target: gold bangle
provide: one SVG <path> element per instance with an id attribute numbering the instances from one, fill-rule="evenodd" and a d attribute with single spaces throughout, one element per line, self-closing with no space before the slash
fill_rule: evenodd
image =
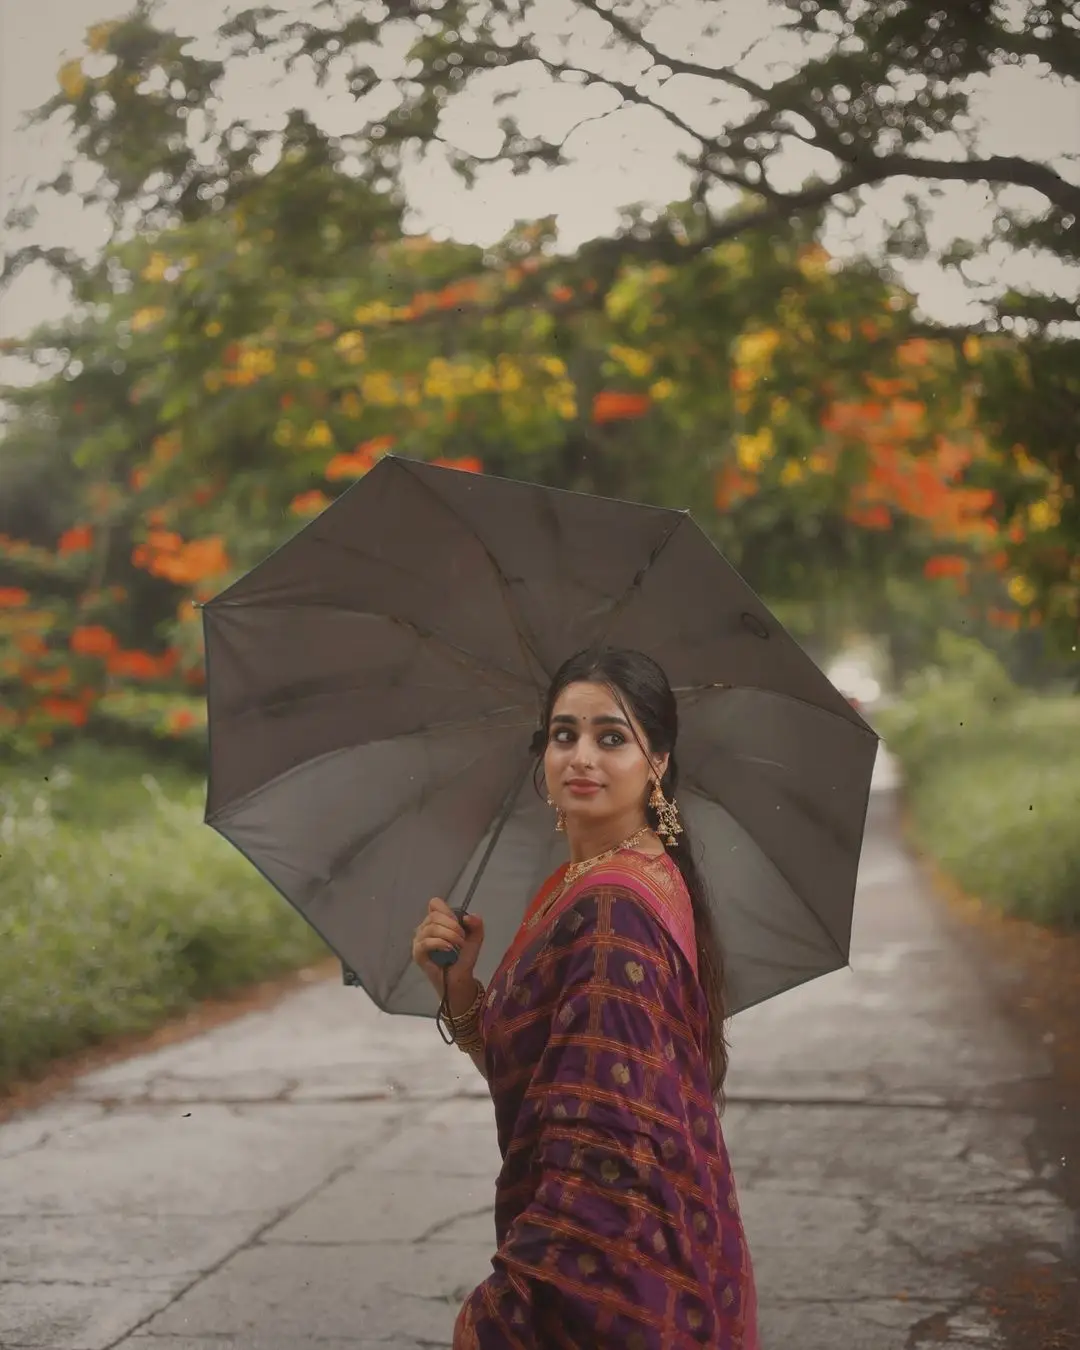
<path id="1" fill-rule="evenodd" d="M 463 1013 L 456 1016 L 447 1011 L 443 1016 L 453 1042 L 462 1052 L 471 1054 L 482 1052 L 484 1048 L 484 1042 L 480 1027 L 480 1012 L 486 993 L 485 986 L 477 979 L 477 993 L 470 1007 Z"/>
<path id="2" fill-rule="evenodd" d="M 463 1026 L 471 1021 L 478 1020 L 479 1012 L 486 994 L 484 985 L 477 980 L 478 990 L 473 1002 L 464 1013 L 456 1015 L 447 1012 L 446 1019 L 455 1031 L 459 1025 Z"/>

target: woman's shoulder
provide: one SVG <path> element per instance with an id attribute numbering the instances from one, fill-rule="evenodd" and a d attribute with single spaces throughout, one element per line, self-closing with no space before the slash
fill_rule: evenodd
<path id="1" fill-rule="evenodd" d="M 676 944 L 696 974 L 697 970 L 697 953 L 693 911 L 689 893 L 677 864 L 666 854 L 653 856 L 635 853 L 624 855 L 589 874 L 588 883 L 583 889 L 582 900 L 589 896 L 598 904 L 608 909 L 613 923 L 620 929 L 638 929 L 644 933 L 657 927 Z"/>

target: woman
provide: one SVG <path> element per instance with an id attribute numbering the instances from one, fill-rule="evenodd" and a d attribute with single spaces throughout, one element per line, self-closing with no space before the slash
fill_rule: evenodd
<path id="1" fill-rule="evenodd" d="M 483 921 L 470 914 L 465 932 L 445 902 L 433 899 L 413 941 L 413 958 L 442 995 L 444 973 L 429 958 L 437 948 L 460 951 L 448 982 L 449 1023 L 459 1046 L 472 1056 L 491 1087 L 503 1164 L 496 1187 L 494 1272 L 468 1297 L 457 1319 L 453 1350 L 669 1350 L 705 1346 L 718 1350 L 757 1350 L 756 1305 L 751 1266 L 717 1109 L 727 1065 L 722 964 L 702 882 L 675 804 L 677 703 L 663 670 L 641 653 L 607 649 L 576 654 L 555 674 L 534 744 L 559 828 L 566 831 L 571 859 L 542 885 L 487 991 L 472 974 L 483 939 Z"/>

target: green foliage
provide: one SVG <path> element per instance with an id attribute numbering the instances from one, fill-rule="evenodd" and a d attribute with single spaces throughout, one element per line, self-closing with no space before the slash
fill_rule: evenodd
<path id="1" fill-rule="evenodd" d="M 1080 769 L 1080 698 L 1035 697 L 1018 692 L 993 654 L 966 640 L 950 639 L 941 654 L 941 664 L 908 681 L 899 704 L 880 715 L 881 731 L 903 766 L 916 843 L 966 890 L 1007 913 L 1044 924 L 1080 927 Z"/>
<path id="2" fill-rule="evenodd" d="M 240 856 L 201 823 L 202 786 L 190 773 L 155 765 L 130 752 L 106 753 L 82 746 L 65 755 L 5 772 L 0 781 L 0 851 L 3 855 L 4 903 L 0 910 L 0 1088 L 39 1070 L 51 1060 L 119 1034 L 147 1031 L 195 1001 L 314 961 L 326 950 L 308 927 Z"/>

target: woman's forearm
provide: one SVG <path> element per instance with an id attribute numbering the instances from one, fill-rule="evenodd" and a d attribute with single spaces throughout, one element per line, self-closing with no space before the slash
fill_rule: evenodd
<path id="1" fill-rule="evenodd" d="M 457 1017 L 464 1015 L 475 1001 L 480 984 L 475 978 L 465 984 L 465 988 L 456 988 L 452 985 L 449 990 L 449 1009 L 452 1016 Z M 483 1051 L 471 1052 L 469 1057 L 486 1081 L 486 1066 Z"/>

